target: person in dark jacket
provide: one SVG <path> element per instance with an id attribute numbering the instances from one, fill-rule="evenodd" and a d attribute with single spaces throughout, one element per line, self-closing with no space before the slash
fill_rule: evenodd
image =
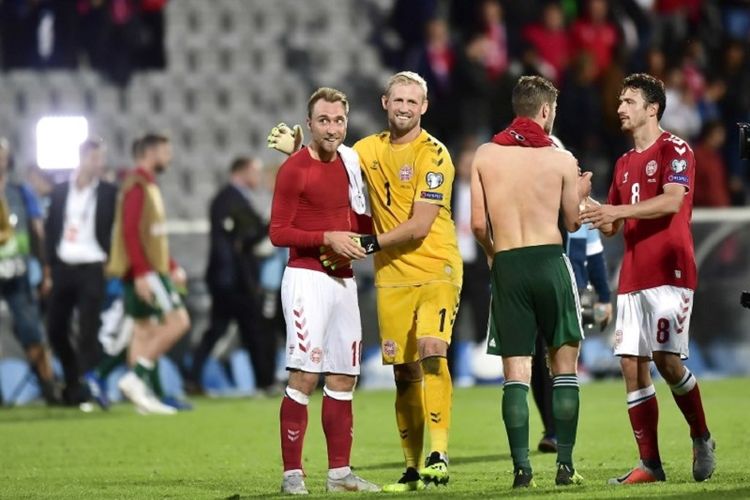
<path id="1" fill-rule="evenodd" d="M 204 364 L 216 343 L 226 332 L 231 321 L 236 320 L 242 342 L 249 352 L 255 376 L 257 388 L 262 391 L 272 391 L 274 386 L 275 360 L 275 337 L 271 331 L 265 331 L 264 322 L 260 313 L 259 280 L 259 263 L 255 253 L 256 246 L 266 238 L 268 233 L 267 223 L 270 199 L 264 199 L 259 187 L 261 179 L 260 161 L 247 157 L 241 157 L 234 160 L 230 166 L 230 181 L 217 192 L 210 205 L 210 249 L 206 280 L 212 300 L 210 325 L 193 354 L 190 377 L 196 388 L 200 381 Z"/>
<path id="2" fill-rule="evenodd" d="M 48 300 L 47 329 L 51 344 L 62 365 L 65 380 L 64 401 L 68 404 L 79 404 L 88 398 L 80 383 L 81 376 L 96 366 L 100 356 L 100 347 L 97 337 L 100 325 L 100 316 L 105 287 L 104 268 L 109 253 L 117 192 L 116 186 L 101 179 L 107 152 L 104 143 L 98 139 L 87 139 L 80 147 L 80 164 L 67 181 L 57 184 L 51 194 L 48 215 L 45 224 L 46 248 L 49 264 L 45 268 L 45 276 L 51 279 L 52 286 Z M 72 341 L 70 325 L 74 310 L 78 311 L 78 341 L 76 346 Z"/>

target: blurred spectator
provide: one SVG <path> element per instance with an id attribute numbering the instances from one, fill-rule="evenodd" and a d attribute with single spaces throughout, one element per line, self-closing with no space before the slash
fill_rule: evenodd
<path id="1" fill-rule="evenodd" d="M 608 161 L 608 175 L 604 176 L 595 175 L 592 181 L 594 185 L 594 190 L 597 195 L 601 192 L 606 193 L 612 180 L 608 177 L 612 174 L 612 166 L 617 158 L 631 147 L 627 137 L 621 130 L 621 124 L 618 113 L 619 101 L 623 81 L 626 75 L 624 65 L 625 53 L 619 50 L 616 58 L 603 74 L 600 80 L 600 98 L 602 114 L 602 125 L 601 134 L 604 144 Z M 606 176 L 606 185 L 602 182 Z M 603 191 L 598 190 L 599 186 Z"/>
<path id="2" fill-rule="evenodd" d="M 721 119 L 721 114 L 720 103 L 724 96 L 727 90 L 725 82 L 720 78 L 712 76 L 707 79 L 702 99 L 698 102 L 698 108 L 703 122 Z"/>
<path id="3" fill-rule="evenodd" d="M 89 139 L 80 146 L 80 165 L 68 181 L 56 185 L 52 193 L 45 227 L 47 252 L 49 263 L 44 275 L 51 276 L 52 287 L 47 303 L 47 323 L 49 339 L 62 365 L 65 382 L 63 397 L 67 404 L 77 405 L 87 400 L 88 396 L 82 388 L 81 376 L 96 366 L 100 356 L 100 348 L 97 336 L 100 326 L 100 316 L 105 287 L 104 267 L 110 246 L 117 192 L 117 187 L 100 179 L 106 159 L 104 143 L 97 139 Z M 78 325 L 77 342 L 73 342 L 71 327 L 74 309 L 77 313 Z"/>
<path id="4" fill-rule="evenodd" d="M 737 40 L 747 40 L 750 35 L 750 11 L 747 0 L 722 0 L 721 5 L 724 28 L 729 38 Z"/>
<path id="5" fill-rule="evenodd" d="M 444 19 L 436 18 L 428 22 L 425 29 L 425 38 L 421 45 L 408 56 L 405 68 L 419 73 L 426 80 L 429 91 L 429 111 L 424 117 L 423 124 L 426 129 L 449 145 L 453 144 L 460 129 L 460 123 L 456 118 L 458 104 L 454 94 L 455 86 L 454 77 L 457 55 L 450 39 L 449 28 Z"/>
<path id="6" fill-rule="evenodd" d="M 76 16 L 75 3 L 71 1 L 43 0 L 10 0 L 0 3 L 0 37 L 3 50 L 3 67 L 7 69 L 30 68 L 75 68 L 77 63 L 75 36 Z"/>
<path id="7" fill-rule="evenodd" d="M 587 0 L 585 15 L 574 22 L 570 29 L 571 47 L 575 56 L 581 51 L 590 53 L 594 59 L 597 77 L 601 75 L 612 62 L 614 49 L 618 42 L 619 37 L 615 25 L 608 20 L 608 5 L 606 0 Z"/>
<path id="8" fill-rule="evenodd" d="M 576 56 L 570 69 L 571 72 L 560 94 L 556 122 L 556 127 L 560 138 L 579 160 L 586 164 L 586 157 L 599 149 L 602 115 L 601 104 L 596 83 L 596 67 L 592 56 L 583 51 Z"/>
<path id="9" fill-rule="evenodd" d="M 685 81 L 683 71 L 679 68 L 673 68 L 668 73 L 668 78 L 665 83 L 666 103 L 665 110 L 660 124 L 664 129 L 688 140 L 696 138 L 701 130 L 701 117 L 693 94 Z"/>
<path id="10" fill-rule="evenodd" d="M 694 203 L 695 207 L 726 207 L 730 205 L 730 195 L 727 180 L 726 167 L 721 153 L 726 139 L 726 131 L 723 124 L 719 121 L 711 121 L 704 125 L 700 140 L 694 151 L 696 165 Z"/>
<path id="11" fill-rule="evenodd" d="M 697 39 L 687 40 L 684 51 L 682 63 L 682 68 L 686 87 L 697 100 L 701 99 L 705 91 L 706 81 L 705 74 L 707 63 L 707 58 L 704 45 L 700 40 Z"/>
<path id="12" fill-rule="evenodd" d="M 736 180 L 746 179 L 747 171 L 747 160 L 739 159 L 739 141 L 736 123 L 740 121 L 750 121 L 750 67 L 748 61 L 746 44 L 739 41 L 730 40 L 727 44 L 722 55 L 722 64 L 719 73 L 726 85 L 726 93 L 719 103 L 723 119 L 728 135 L 725 147 L 725 158 L 730 176 L 730 186 L 732 201 L 732 205 L 744 205 L 746 196 L 744 186 L 738 184 Z"/>
<path id="13" fill-rule="evenodd" d="M 482 61 L 490 81 L 495 81 L 501 77 L 507 70 L 510 62 L 509 55 L 509 47 L 508 32 L 503 17 L 503 10 L 502 6 L 498 0 L 485 0 L 480 6 L 481 32 L 484 37 L 486 42 L 483 46 L 482 57 Z"/>
<path id="14" fill-rule="evenodd" d="M 261 206 L 258 193 L 261 181 L 261 165 L 258 160 L 242 157 L 232 161 L 229 182 L 219 190 L 210 205 L 210 251 L 206 277 L 212 301 L 210 324 L 194 353 L 191 374 L 192 384 L 199 385 L 204 364 L 216 343 L 226 332 L 231 322 L 236 320 L 242 344 L 250 354 L 257 387 L 263 391 L 274 391 L 276 337 L 269 331 L 263 330 L 264 323 L 261 318 L 261 305 L 258 258 L 255 253 L 255 246 L 267 237 L 268 206 Z"/>
<path id="15" fill-rule="evenodd" d="M 696 23 L 700 15 L 700 10 L 703 0 L 657 0 L 655 6 L 655 25 L 654 41 L 664 49 L 666 53 L 675 53 L 680 49 L 681 41 L 687 38 L 691 25 Z"/>
<path id="16" fill-rule="evenodd" d="M 459 120 L 461 124 L 461 130 L 464 135 L 489 135 L 490 112 L 488 107 L 493 89 L 484 67 L 483 60 L 485 49 L 487 42 L 483 35 L 475 34 L 458 53 L 455 78 L 457 89 L 456 95 L 461 97 L 460 101 Z"/>
<path id="17" fill-rule="evenodd" d="M 452 209 L 456 226 L 457 239 L 460 253 L 463 261 L 464 284 L 461 290 L 460 302 L 463 306 L 459 311 L 459 316 L 466 314 L 467 304 L 471 314 L 471 334 L 467 337 L 473 344 L 481 344 L 486 336 L 489 313 L 490 292 L 487 259 L 475 239 L 471 230 L 471 203 L 470 196 L 471 170 L 474 153 L 477 145 L 475 140 L 467 138 L 458 157 L 454 186 L 453 205 Z M 448 357 L 451 368 L 453 367 L 455 352 L 451 349 Z"/>
<path id="18" fill-rule="evenodd" d="M 4 69 L 37 68 L 77 68 L 80 55 L 85 55 L 91 67 L 100 71 L 117 83 L 125 84 L 134 69 L 163 69 L 166 65 L 164 45 L 164 8 L 168 0 L 10 0 L 0 3 L 0 37 L 2 48 L 2 63 Z"/>
<path id="19" fill-rule="evenodd" d="M 391 11 L 390 24 L 398 36 L 400 44 L 399 51 L 402 57 L 406 56 L 419 47 L 424 41 L 424 31 L 429 20 L 437 18 L 437 0 L 396 0 Z M 404 64 L 404 60 L 398 60 L 392 61 L 396 67 L 400 68 Z"/>
<path id="20" fill-rule="evenodd" d="M 559 86 L 570 57 L 568 36 L 565 28 L 563 10 L 558 2 L 549 2 L 543 9 L 541 15 L 541 22 L 528 25 L 523 29 L 523 36 L 524 40 L 534 46 L 539 57 L 552 67 L 553 72 L 550 76 L 555 85 Z"/>
<path id="21" fill-rule="evenodd" d="M 44 238 L 42 216 L 37 199 L 31 190 L 23 184 L 16 183 L 10 178 L 12 165 L 10 146 L 6 139 L 0 137 L 0 296 L 6 301 L 13 320 L 13 332 L 24 350 L 34 372 L 38 379 L 43 397 L 48 404 L 56 404 L 59 400 L 54 384 L 54 375 L 48 350 L 44 343 L 38 303 L 29 281 L 28 268 L 30 258 L 33 253 L 41 263 L 45 263 L 43 242 Z M 44 293 L 48 290 L 48 282 L 43 288 Z"/>
<path id="22" fill-rule="evenodd" d="M 667 73 L 666 57 L 663 50 L 657 47 L 653 47 L 646 53 L 646 72 L 651 75 L 663 81 L 667 80 L 666 71 Z"/>

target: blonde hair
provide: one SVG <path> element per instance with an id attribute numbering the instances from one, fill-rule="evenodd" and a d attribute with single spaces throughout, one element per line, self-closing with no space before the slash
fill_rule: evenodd
<path id="1" fill-rule="evenodd" d="M 349 103 L 346 94 L 336 89 L 328 87 L 320 87 L 310 97 L 308 103 L 308 118 L 312 118 L 312 111 L 315 104 L 318 100 L 323 100 L 330 103 L 341 102 L 343 105 L 345 110 L 345 114 L 348 114 L 349 108 Z"/>
<path id="2" fill-rule="evenodd" d="M 386 85 L 384 95 L 388 97 L 393 86 L 401 84 L 414 84 L 419 85 L 423 92 L 425 100 L 428 92 L 426 80 L 415 72 L 409 71 L 401 71 L 390 77 Z"/>

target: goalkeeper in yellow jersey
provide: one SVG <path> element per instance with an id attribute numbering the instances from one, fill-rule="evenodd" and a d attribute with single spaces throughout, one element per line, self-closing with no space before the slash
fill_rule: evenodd
<path id="1" fill-rule="evenodd" d="M 367 253 L 374 253 L 379 324 L 383 363 L 393 365 L 396 385 L 396 419 L 407 470 L 398 482 L 384 487 L 384 491 L 398 492 L 423 489 L 428 483 L 447 484 L 449 478 L 447 452 L 451 415 L 452 385 L 446 358 L 458 305 L 462 276 L 462 266 L 450 206 L 454 167 L 446 147 L 421 128 L 420 121 L 428 107 L 426 82 L 417 73 L 401 72 L 390 77 L 381 100 L 388 117 L 389 130 L 363 138 L 354 145 L 368 189 L 375 234 L 360 235 L 359 241 Z M 293 132 L 283 124 L 272 130 L 268 146 L 289 153 L 300 144 L 298 127 Z M 430 435 L 430 451 L 425 464 L 421 469 L 425 421 Z"/>

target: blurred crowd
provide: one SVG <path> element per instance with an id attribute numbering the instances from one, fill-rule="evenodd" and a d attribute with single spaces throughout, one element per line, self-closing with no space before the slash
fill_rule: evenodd
<path id="1" fill-rule="evenodd" d="M 81 67 L 90 67 L 100 72 L 116 84 L 126 84 L 134 71 L 149 69 L 164 69 L 166 65 L 164 42 L 165 25 L 164 10 L 168 0 L 1 0 L 0 5 L 0 40 L 3 70 L 22 69 L 75 69 Z"/>
<path id="2" fill-rule="evenodd" d="M 551 79 L 561 91 L 554 133 L 573 151 L 584 169 L 594 171 L 594 194 L 605 195 L 615 159 L 629 148 L 621 131 L 616 111 L 621 82 L 631 72 L 647 72 L 666 82 L 667 104 L 662 126 L 689 141 L 696 153 L 697 167 L 695 206 L 744 206 L 749 185 L 747 161 L 739 160 L 737 122 L 750 120 L 750 2 L 743 0 L 706 1 L 700 0 L 396 0 L 390 19 L 391 30 L 384 31 L 378 40 L 385 62 L 394 68 L 415 70 L 427 79 L 430 91 L 430 109 L 424 119 L 425 127 L 456 151 L 464 144 L 484 141 L 512 120 L 510 92 L 519 75 L 537 74 Z"/>

